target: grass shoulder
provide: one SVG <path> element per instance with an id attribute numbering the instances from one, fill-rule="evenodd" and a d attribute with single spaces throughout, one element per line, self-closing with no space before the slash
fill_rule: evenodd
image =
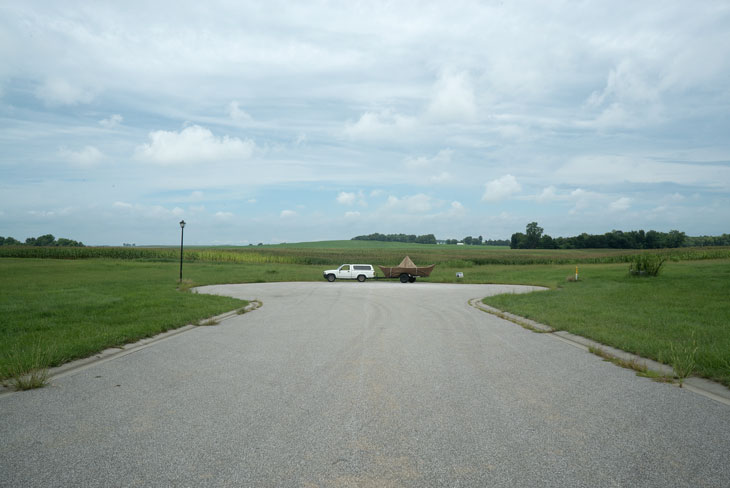
<path id="1" fill-rule="evenodd" d="M 548 291 L 523 295 L 503 295 L 485 298 L 483 303 L 545 324 L 557 330 L 565 330 L 632 353 L 668 364 L 672 363 L 677 351 L 696 341 L 694 373 L 730 385 L 730 329 L 726 326 L 730 312 L 730 260 L 686 261 L 670 263 L 658 277 L 630 277 L 626 265 L 586 265 L 581 267 L 580 281 L 563 283 Z"/>
<path id="2" fill-rule="evenodd" d="M 0 335 L 0 379 L 16 377 L 23 372 L 56 366 L 68 361 L 89 356 L 107 348 L 119 346 L 213 316 L 245 306 L 247 302 L 231 298 L 196 294 L 178 290 L 175 263 L 159 263 L 101 259 L 87 260 L 0 259 Z"/>

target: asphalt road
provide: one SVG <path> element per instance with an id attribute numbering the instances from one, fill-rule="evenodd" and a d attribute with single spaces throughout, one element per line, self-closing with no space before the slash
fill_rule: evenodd
<path id="1" fill-rule="evenodd" d="M 644 379 L 548 335 L 534 333 L 469 306 L 466 300 L 504 291 L 522 291 L 517 286 L 325 282 L 210 286 L 201 291 L 264 301 L 262 308 L 211 327 L 197 327 L 121 357 L 54 379 L 50 387 L 0 397 L 0 487 L 104 486 L 294 486 L 298 487 L 499 486 L 613 487 L 730 486 L 730 407 L 688 391 Z"/>

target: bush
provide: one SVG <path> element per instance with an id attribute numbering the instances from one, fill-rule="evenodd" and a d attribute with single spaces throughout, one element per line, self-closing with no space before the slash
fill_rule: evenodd
<path id="1" fill-rule="evenodd" d="M 634 256 L 630 265 L 629 273 L 633 276 L 657 276 L 666 260 L 666 257 L 653 254 L 639 254 Z"/>

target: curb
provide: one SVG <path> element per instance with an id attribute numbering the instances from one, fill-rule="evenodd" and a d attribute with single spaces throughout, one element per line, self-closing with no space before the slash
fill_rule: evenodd
<path id="1" fill-rule="evenodd" d="M 145 338 L 119 347 L 109 348 L 88 357 L 72 361 L 49 369 L 48 374 L 48 384 L 54 379 L 61 378 L 99 364 L 131 354 L 157 343 L 198 327 L 206 327 L 202 324 L 209 321 L 219 323 L 230 318 L 253 311 L 261 307 L 262 303 L 258 300 L 251 300 L 241 314 L 238 309 L 199 321 L 197 324 L 188 324 L 181 327 L 163 332 L 151 337 Z M 12 388 L 0 385 L 0 397 L 10 395 L 18 392 Z"/>
<path id="2" fill-rule="evenodd" d="M 551 327 L 520 316 L 505 312 L 482 303 L 480 298 L 471 299 L 468 303 L 473 307 L 519 325 L 533 332 L 547 335 L 588 352 L 590 348 L 599 350 L 608 357 L 629 362 L 644 364 L 649 371 L 662 375 L 672 377 L 674 372 L 671 366 L 608 346 L 584 337 L 564 331 L 558 331 Z M 729 406 L 730 406 L 730 389 L 719 383 L 695 376 L 691 376 L 684 380 L 683 388 Z"/>

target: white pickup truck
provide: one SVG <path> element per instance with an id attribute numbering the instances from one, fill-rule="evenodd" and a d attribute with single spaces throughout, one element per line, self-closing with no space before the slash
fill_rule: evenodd
<path id="1" fill-rule="evenodd" d="M 323 275 L 329 282 L 333 282 L 336 279 L 356 279 L 360 282 L 364 282 L 368 278 L 375 278 L 375 272 L 373 266 L 369 264 L 344 264 L 339 267 L 340 268 L 323 271 Z"/>

